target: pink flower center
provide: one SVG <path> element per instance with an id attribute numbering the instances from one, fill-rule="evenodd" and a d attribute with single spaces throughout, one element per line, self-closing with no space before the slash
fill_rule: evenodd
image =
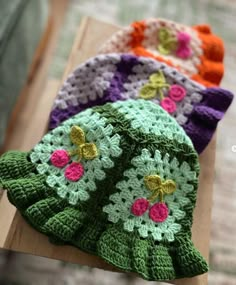
<path id="1" fill-rule="evenodd" d="M 165 203 L 156 203 L 150 208 L 149 213 L 149 217 L 155 222 L 162 222 L 166 220 L 168 216 L 168 209 Z"/>
<path id="2" fill-rule="evenodd" d="M 168 94 L 172 100 L 177 101 L 177 102 L 183 99 L 186 95 L 186 91 L 182 86 L 175 84 L 171 86 L 169 90 Z"/>
<path id="3" fill-rule="evenodd" d="M 185 45 L 189 43 L 191 39 L 190 35 L 184 32 L 179 32 L 177 36 L 177 37 L 179 44 L 185 44 Z"/>
<path id="4" fill-rule="evenodd" d="M 62 168 L 68 163 L 70 159 L 68 154 L 67 151 L 63 150 L 57 150 L 53 152 L 50 158 L 51 163 L 56 167 L 61 168 Z"/>
<path id="5" fill-rule="evenodd" d="M 189 47 L 181 46 L 176 50 L 176 55 L 181 58 L 184 59 L 186 59 L 190 57 L 192 53 L 191 49 Z"/>
<path id="6" fill-rule="evenodd" d="M 66 168 L 65 173 L 65 177 L 69 180 L 74 182 L 79 180 L 82 177 L 84 173 L 84 169 L 81 163 L 75 162 L 73 162 Z"/>
<path id="7" fill-rule="evenodd" d="M 147 200 L 144 198 L 140 198 L 136 200 L 132 205 L 131 210 L 132 214 L 134 214 L 136 216 L 140 216 L 144 214 L 148 209 L 149 208 L 149 204 L 148 200 Z"/>
<path id="8" fill-rule="evenodd" d="M 176 109 L 176 105 L 174 101 L 172 99 L 168 98 L 164 98 L 161 102 L 160 104 L 164 110 L 165 109 L 168 113 L 173 113 Z"/>
<path id="9" fill-rule="evenodd" d="M 184 32 L 179 32 L 177 36 L 178 42 L 178 47 L 176 51 L 176 55 L 181 58 L 184 59 L 186 59 L 190 57 L 192 53 L 192 51 L 189 45 L 190 44 L 191 36 Z"/>

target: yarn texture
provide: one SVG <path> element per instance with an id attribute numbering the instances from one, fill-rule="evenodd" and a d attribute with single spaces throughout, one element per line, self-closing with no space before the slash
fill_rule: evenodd
<path id="1" fill-rule="evenodd" d="M 33 163 L 36 163 L 36 168 L 39 174 L 47 174 L 47 183 L 51 188 L 56 187 L 58 195 L 62 198 L 66 198 L 70 204 L 76 205 L 79 200 L 83 201 L 89 199 L 89 191 L 96 191 L 96 185 L 95 180 L 101 180 L 105 178 L 105 169 L 113 167 L 113 163 L 111 158 L 119 156 L 122 151 L 120 147 L 120 138 L 118 134 L 114 134 L 113 127 L 107 123 L 107 120 L 96 113 L 92 113 L 91 109 L 88 109 L 79 116 L 73 117 L 62 125 L 45 135 L 41 142 L 31 151 L 30 158 Z M 53 163 L 49 163 L 52 159 L 61 149 L 69 150 L 72 155 L 70 158 L 71 165 L 67 164 L 66 167 L 58 167 Z"/>
<path id="2" fill-rule="evenodd" d="M 223 63 L 224 51 L 223 41 L 211 32 L 211 28 L 206 25 L 201 25 L 190 27 L 171 21 L 164 19 L 149 19 L 141 21 L 135 22 L 113 34 L 103 45 L 100 49 L 100 53 L 104 54 L 111 53 L 130 53 L 135 55 L 148 57 L 165 63 L 177 69 L 203 85 L 209 87 L 219 85 L 224 72 L 224 67 Z"/>
<path id="3" fill-rule="evenodd" d="M 28 153 L 11 151 L 0 157 L 0 184 L 7 192 L 10 202 L 16 206 L 24 217 L 34 228 L 48 236 L 53 243 L 74 245 L 82 250 L 99 256 L 108 262 L 126 271 L 135 272 L 147 280 L 171 280 L 176 278 L 189 277 L 204 273 L 208 270 L 207 263 L 194 246 L 191 240 L 191 229 L 198 184 L 199 167 L 198 156 L 190 140 L 184 131 L 170 115 L 158 105 L 143 99 L 134 100 L 130 99 L 88 109 L 72 117 L 50 132 Z M 86 155 L 81 155 L 86 144 L 94 145 Z M 64 175 L 69 164 L 73 170 L 70 179 Z M 83 168 L 83 172 L 78 171 L 78 164 Z M 79 172 L 79 177 L 73 178 Z"/>
<path id="4" fill-rule="evenodd" d="M 224 72 L 223 60 L 224 49 L 222 40 L 213 34 L 209 26 L 201 25 L 190 27 L 162 19 L 152 19 L 135 22 L 114 34 L 100 49 L 99 54 L 80 65 L 69 75 L 59 91 L 53 105 L 49 120 L 49 132 L 28 152 L 10 151 L 0 156 L 0 188 L 6 190 L 9 201 L 16 207 L 27 222 L 34 228 L 48 237 L 50 242 L 60 245 L 70 245 L 97 256 L 121 270 L 136 273 L 142 278 L 152 281 L 164 281 L 195 276 L 208 271 L 208 265 L 191 240 L 192 232 L 193 214 L 196 202 L 199 176 L 199 154 L 204 150 L 210 141 L 220 121 L 232 102 L 233 95 L 230 91 L 218 88 Z"/>
<path id="5" fill-rule="evenodd" d="M 55 100 L 50 116 L 49 128 L 53 129 L 65 120 L 89 107 L 102 105 L 108 102 L 114 102 L 118 100 L 136 99 L 141 98 L 151 101 L 159 105 L 175 118 L 179 125 L 183 127 L 188 135 L 191 139 L 198 153 L 202 152 L 209 142 L 219 122 L 231 103 L 233 96 L 231 92 L 220 88 L 207 88 L 191 80 L 173 68 L 161 62 L 148 58 L 125 54 L 121 55 L 115 54 L 109 54 L 107 55 L 100 55 L 90 59 L 86 62 L 78 67 L 74 72 L 70 74 L 64 83 Z"/>

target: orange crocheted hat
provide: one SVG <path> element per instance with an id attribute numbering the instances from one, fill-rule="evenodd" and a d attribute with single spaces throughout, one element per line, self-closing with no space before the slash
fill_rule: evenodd
<path id="1" fill-rule="evenodd" d="M 224 55 L 224 50 L 223 41 L 218 37 L 212 33 L 209 25 L 199 25 L 191 27 L 187 26 L 167 20 L 161 19 L 150 19 L 132 23 L 130 26 L 118 31 L 100 48 L 100 53 L 123 53 L 128 52 L 140 56 L 150 57 L 166 63 L 171 66 L 176 68 L 189 76 L 194 80 L 208 87 L 218 85 L 222 78 L 224 71 L 223 59 Z"/>

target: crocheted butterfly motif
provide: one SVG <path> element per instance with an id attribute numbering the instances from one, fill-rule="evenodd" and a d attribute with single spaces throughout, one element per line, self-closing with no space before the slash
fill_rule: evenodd
<path id="1" fill-rule="evenodd" d="M 65 172 L 65 176 L 68 180 L 73 181 L 77 181 L 83 176 L 84 172 L 84 168 L 81 162 L 81 158 L 89 160 L 94 159 L 98 154 L 97 146 L 93 143 L 85 143 L 85 135 L 83 130 L 78 126 L 72 126 L 70 133 L 70 137 L 71 141 L 76 147 L 73 149 L 68 151 L 63 149 L 54 151 L 51 156 L 50 160 L 53 165 L 58 168 L 62 168 L 68 164 L 71 156 L 77 156 L 77 161 L 72 163 L 66 167 Z"/>
<path id="2" fill-rule="evenodd" d="M 162 181 L 159 175 L 149 175 L 144 178 L 144 181 L 147 189 L 151 191 L 151 194 L 149 198 L 140 198 L 138 199 L 132 204 L 131 211 L 135 216 L 141 216 L 149 209 L 149 218 L 155 222 L 162 222 L 166 220 L 168 216 L 169 211 L 167 206 L 164 202 L 164 196 L 167 195 L 172 194 L 176 189 L 176 185 L 174 181 L 172 180 L 168 180 Z M 156 204 L 150 205 L 150 204 L 157 200 L 159 198 L 159 202 L 154 203 Z"/>
<path id="3" fill-rule="evenodd" d="M 181 101 L 186 95 L 186 90 L 181 86 L 177 84 L 175 84 L 171 85 L 167 83 L 164 75 L 163 72 L 159 71 L 157 73 L 153 74 L 149 77 L 149 82 L 142 87 L 140 91 L 140 97 L 144 99 L 153 99 L 158 96 L 160 100 L 160 104 L 167 112 L 171 113 L 175 112 L 176 108 L 176 104 L 175 102 Z"/>
<path id="4" fill-rule="evenodd" d="M 161 28 L 159 31 L 158 35 L 159 43 L 157 47 L 158 51 L 162 54 L 164 55 L 168 55 L 173 53 L 178 57 L 183 59 L 187 59 L 188 58 L 192 55 L 192 51 L 190 46 L 190 42 L 191 38 L 188 34 L 184 32 L 179 32 L 176 37 L 171 33 L 169 29 L 165 28 Z"/>

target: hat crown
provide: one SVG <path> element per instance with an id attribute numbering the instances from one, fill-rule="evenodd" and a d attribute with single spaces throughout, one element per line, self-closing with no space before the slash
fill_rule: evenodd
<path id="1" fill-rule="evenodd" d="M 166 152 L 168 148 L 168 142 L 173 142 L 170 146 L 176 141 L 181 145 L 185 145 L 193 149 L 191 141 L 185 134 L 182 128 L 160 107 L 148 101 L 142 100 L 127 100 L 89 109 L 71 118 L 44 136 L 42 140 L 37 144 L 31 152 L 30 157 L 31 161 L 36 164 L 37 171 L 41 174 L 48 175 L 46 181 L 49 187 L 55 188 L 59 197 L 67 199 L 70 205 L 75 205 L 90 198 L 90 193 L 94 191 L 103 191 L 97 187 L 98 182 L 109 179 L 108 169 L 116 169 L 115 159 L 120 157 L 122 153 L 127 151 L 126 156 L 130 161 L 133 159 L 132 152 L 124 149 L 123 145 L 125 141 L 130 140 L 130 148 L 139 146 L 140 150 L 144 149 L 149 145 L 154 145 L 157 151 L 163 152 L 163 142 Z M 127 169 L 118 168 L 122 172 Z"/>

